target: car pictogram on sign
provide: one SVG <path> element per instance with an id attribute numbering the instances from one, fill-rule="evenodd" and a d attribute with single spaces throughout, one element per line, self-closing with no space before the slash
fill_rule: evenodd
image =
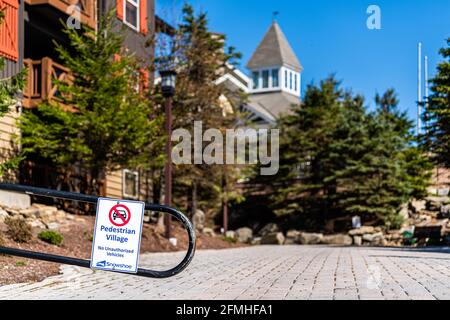
<path id="1" fill-rule="evenodd" d="M 113 213 L 113 220 L 116 221 L 117 219 L 121 220 L 125 220 L 126 222 L 127 218 L 127 214 L 126 210 L 121 209 L 119 210 L 115 210 Z M 119 215 L 120 213 L 120 217 Z"/>

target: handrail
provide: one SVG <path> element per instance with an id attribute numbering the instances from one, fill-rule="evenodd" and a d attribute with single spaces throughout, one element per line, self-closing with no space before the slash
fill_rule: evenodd
<path id="1" fill-rule="evenodd" d="M 169 270 L 163 271 L 157 271 L 138 268 L 137 276 L 162 279 L 174 276 L 182 272 L 189 265 L 193 258 L 195 253 L 196 236 L 192 224 L 186 216 L 176 209 L 160 205 L 145 203 L 145 209 L 151 211 L 166 213 L 178 219 L 188 231 L 189 241 L 187 253 L 183 260 L 175 267 Z M 78 201 L 87 203 L 96 204 L 100 197 L 62 191 L 12 184 L 6 184 L 0 183 L 0 190 L 24 193 L 29 195 Z M 19 249 L 0 247 L 0 253 L 4 254 L 33 259 L 76 266 L 86 268 L 90 268 L 90 260 L 85 260 L 81 259 L 23 250 Z"/>

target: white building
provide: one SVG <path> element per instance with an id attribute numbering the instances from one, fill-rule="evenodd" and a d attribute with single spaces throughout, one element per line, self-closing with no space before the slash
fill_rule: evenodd
<path id="1" fill-rule="evenodd" d="M 229 88 L 240 89 L 249 95 L 248 101 L 242 106 L 242 110 L 248 114 L 247 120 L 258 126 L 263 127 L 274 125 L 280 116 L 289 112 L 292 105 L 299 104 L 301 95 L 302 74 L 303 68 L 301 64 L 277 22 L 274 21 L 267 32 L 248 63 L 247 67 L 250 73 L 249 77 L 245 75 L 237 69 L 232 69 L 225 75 L 218 80 L 218 83 L 225 83 Z"/>

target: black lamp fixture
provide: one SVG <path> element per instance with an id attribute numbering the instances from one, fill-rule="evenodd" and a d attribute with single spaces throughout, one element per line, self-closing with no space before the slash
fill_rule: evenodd
<path id="1" fill-rule="evenodd" d="M 165 98 L 170 98 L 174 96 L 175 92 L 176 81 L 176 77 L 177 73 L 173 70 L 163 70 L 165 71 L 160 71 L 161 81 L 162 93 Z"/>

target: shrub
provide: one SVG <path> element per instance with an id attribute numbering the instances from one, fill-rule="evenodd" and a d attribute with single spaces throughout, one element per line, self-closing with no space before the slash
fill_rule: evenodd
<path id="1" fill-rule="evenodd" d="M 26 262 L 22 261 L 17 261 L 19 262 L 16 262 L 15 266 L 19 267 L 23 267 L 27 265 Z"/>
<path id="2" fill-rule="evenodd" d="M 8 235 L 15 241 L 20 243 L 27 242 L 32 239 L 32 229 L 30 225 L 23 219 L 19 219 L 9 217 L 5 219 L 5 224 L 7 225 L 8 229 Z"/>
<path id="3" fill-rule="evenodd" d="M 54 231 L 44 231 L 38 234 L 38 238 L 45 242 L 58 246 L 62 243 L 64 239 L 62 235 Z"/>

